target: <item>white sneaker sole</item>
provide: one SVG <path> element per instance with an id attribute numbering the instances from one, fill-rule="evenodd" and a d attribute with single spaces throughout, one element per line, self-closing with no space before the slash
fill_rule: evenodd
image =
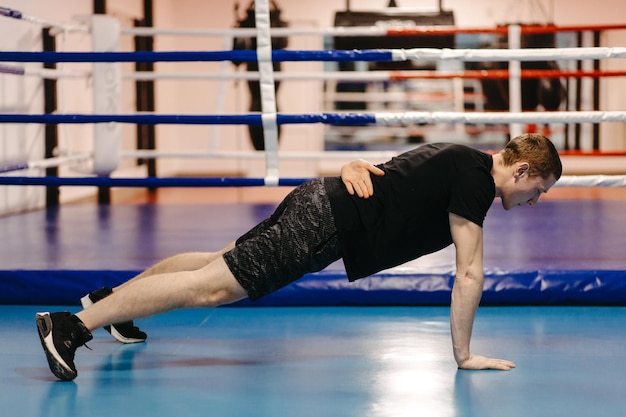
<path id="1" fill-rule="evenodd" d="M 104 327 L 119 343 L 129 344 L 145 342 L 145 339 L 141 339 L 131 338 L 126 337 L 119 332 L 114 325 L 109 325 Z M 81 304 L 84 309 L 94 304 L 88 295 L 86 295 L 80 299 Z"/>
<path id="2" fill-rule="evenodd" d="M 46 312 L 36 313 L 36 321 L 39 335 L 43 348 L 45 352 L 50 369 L 55 376 L 62 380 L 72 380 L 76 378 L 77 372 L 73 371 L 61 357 L 55 348 L 52 335 L 52 323 L 50 313 Z"/>

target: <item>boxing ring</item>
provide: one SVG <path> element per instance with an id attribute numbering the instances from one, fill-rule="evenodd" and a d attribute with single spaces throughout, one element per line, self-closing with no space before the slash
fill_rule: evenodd
<path id="1" fill-rule="evenodd" d="M 537 205 L 506 212 L 495 201 L 484 224 L 485 287 L 474 333 L 472 349 L 515 361 L 519 367 L 509 373 L 456 372 L 449 346 L 448 308 L 454 276 L 453 247 L 349 284 L 340 261 L 254 303 L 243 301 L 230 308 L 175 312 L 139 321 L 156 343 L 116 347 L 98 333 L 91 352 L 79 352 L 80 379 L 74 384 L 51 384 L 32 336 L 34 312 L 54 305 L 76 310 L 80 297 L 98 287 L 118 285 L 159 260 L 179 252 L 220 249 L 270 214 L 278 202 L 96 204 L 92 202 L 60 204 L 0 217 L 2 263 L 0 267 L 0 327 L 15 336 L 0 344 L 0 369 L 7 371 L 0 397 L 5 410 L 24 415 L 51 415 L 54 408 L 75 415 L 120 412 L 156 416 L 210 409 L 215 414 L 252 415 L 329 415 L 544 416 L 621 415 L 624 404 L 624 322 L 626 299 L 626 194 L 626 178 L 620 170 L 624 151 L 601 152 L 585 143 L 582 149 L 562 150 L 563 158 L 601 157 L 618 169 L 591 175 L 564 175 L 552 190 L 613 188 L 619 198 L 545 198 Z M 267 2 L 257 1 L 257 29 L 202 30 L 203 36 L 258 36 L 257 51 L 118 52 L 117 36 L 198 33 L 147 28 L 124 29 L 106 15 L 63 28 L 67 32 L 90 33 L 94 38 L 92 52 L 0 52 L 0 71 L 8 76 L 54 79 L 91 77 L 95 94 L 110 94 L 106 83 L 114 80 L 203 79 L 260 79 L 264 108 L 257 114 L 199 114 L 121 113 L 118 103 L 94 98 L 94 113 L 0 113 L 0 123 L 12 125 L 93 125 L 93 149 L 61 151 L 44 159 L 6 163 L 0 166 L 0 187 L 9 190 L 18 187 L 98 187 L 105 190 L 129 188 L 205 190 L 210 189 L 290 189 L 309 178 L 282 176 L 281 161 L 318 159 L 338 163 L 355 158 L 385 161 L 397 151 L 279 151 L 279 126 L 301 125 L 393 127 L 410 125 L 503 126 L 513 136 L 532 125 L 625 123 L 626 111 L 566 110 L 527 113 L 521 106 L 521 81 L 532 77 L 622 77 L 626 72 L 596 70 L 536 72 L 521 69 L 521 62 L 541 60 L 607 60 L 626 57 L 626 48 L 606 47 L 521 49 L 518 39 L 524 31 L 567 29 L 511 27 L 481 30 L 510 36 L 509 49 L 442 49 L 323 51 L 271 50 L 271 34 L 352 36 L 380 31 L 380 36 L 411 34 L 451 34 L 463 29 L 438 27 L 391 29 L 376 28 L 270 29 Z M 298 114 L 277 111 L 273 82 L 309 78 L 332 80 L 445 79 L 507 78 L 510 87 L 508 112 L 431 111 L 333 112 Z M 265 152 L 219 150 L 213 140 L 206 151 L 123 149 L 120 131 L 124 125 L 195 125 L 212 126 L 255 125 L 264 127 Z M 371 74 L 328 72 L 320 74 L 272 72 L 272 62 L 424 61 L 509 62 L 508 71 L 382 71 Z M 125 159 L 210 158 L 221 161 L 252 160 L 265 164 L 260 175 L 246 177 L 124 176 L 117 171 Z M 259 60 L 259 73 L 168 74 L 122 73 L 122 62 L 220 62 Z M 33 70 L 32 63 L 93 63 L 92 71 Z M 3 16 L 28 20 L 22 12 L 6 9 Z M 23 390 L 36 398 L 28 403 L 9 401 L 24 395 Z M 106 398 L 134 398 L 131 402 L 113 405 Z M 80 165 L 51 176 L 48 169 Z M 13 358 L 19 349 L 24 349 L 17 366 Z"/>

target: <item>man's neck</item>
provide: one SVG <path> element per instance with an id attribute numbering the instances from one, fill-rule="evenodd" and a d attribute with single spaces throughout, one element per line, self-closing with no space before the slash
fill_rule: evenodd
<path id="1" fill-rule="evenodd" d="M 493 178 L 495 183 L 496 193 L 496 197 L 501 197 L 501 187 L 506 178 L 506 168 L 503 162 L 502 155 L 498 153 L 493 155 L 492 156 L 493 160 L 493 164 L 491 174 Z"/>

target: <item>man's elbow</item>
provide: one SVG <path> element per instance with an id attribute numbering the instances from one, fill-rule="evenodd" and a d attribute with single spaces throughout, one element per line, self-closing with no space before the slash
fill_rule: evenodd
<path id="1" fill-rule="evenodd" d="M 463 269 L 457 270 L 456 277 L 456 281 L 461 284 L 470 285 L 477 285 L 480 284 L 481 286 L 484 280 L 484 277 L 482 269 L 470 268 L 465 268 Z"/>

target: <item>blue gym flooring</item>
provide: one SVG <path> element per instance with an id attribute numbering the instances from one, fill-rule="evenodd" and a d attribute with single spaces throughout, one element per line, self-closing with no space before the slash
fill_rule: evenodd
<path id="1" fill-rule="evenodd" d="M 210 251 L 220 249 L 267 216 L 275 206 L 256 204 L 145 204 L 110 205 L 76 204 L 0 218 L 1 253 L 0 278 L 0 304 L 76 304 L 83 294 L 103 285 L 116 285 L 165 257 L 184 251 Z M 505 213 L 497 200 L 492 207 L 484 225 L 486 283 L 482 302 L 486 305 L 553 305 L 557 304 L 626 305 L 626 220 L 626 200 L 546 200 L 534 207 L 517 208 Z M 342 263 L 337 262 L 321 273 L 313 274 L 258 302 L 258 306 L 381 305 L 447 305 L 454 274 L 454 249 L 450 247 L 445 250 L 353 283 L 347 283 Z"/>
<path id="2" fill-rule="evenodd" d="M 0 306 L 0 372 L 0 400 L 2 416 L 131 416 L 162 417 L 181 416 L 292 417 L 406 417 L 421 416 L 446 417 L 623 417 L 626 406 L 626 332 L 626 307 L 485 307 L 478 310 L 472 344 L 473 352 L 511 360 L 518 366 L 510 371 L 458 371 L 452 358 L 447 307 L 294 307 L 226 308 L 178 311 L 139 321 L 150 337 L 146 343 L 122 346 L 101 329 L 95 332 L 89 348 L 79 348 L 76 359 L 79 375 L 73 382 L 57 382 L 49 370 L 35 330 L 34 315 L 39 306 Z"/>
<path id="3" fill-rule="evenodd" d="M 100 286 L 119 282 L 164 257 L 182 251 L 219 249 L 268 214 L 274 206 L 249 204 L 70 205 L 0 218 L 0 298 L 0 373 L 0 408 L 2 416 L 164 416 L 349 417 L 424 416 L 447 417 L 622 417 L 626 408 L 626 306 L 626 221 L 626 200 L 547 200 L 536 206 L 504 212 L 496 201 L 485 223 L 485 294 L 475 322 L 472 352 L 514 361 L 518 366 L 510 371 L 457 371 L 451 351 L 448 302 L 453 270 L 452 248 L 351 284 L 346 282 L 340 261 L 319 274 L 313 274 L 249 308 L 245 302 L 234 308 L 183 310 L 141 320 L 137 323 L 150 334 L 147 343 L 121 346 L 102 330 L 94 331 L 94 340 L 77 352 L 78 379 L 69 383 L 57 381 L 49 370 L 36 333 L 34 318 L 36 311 L 78 310 L 78 297 Z"/>

